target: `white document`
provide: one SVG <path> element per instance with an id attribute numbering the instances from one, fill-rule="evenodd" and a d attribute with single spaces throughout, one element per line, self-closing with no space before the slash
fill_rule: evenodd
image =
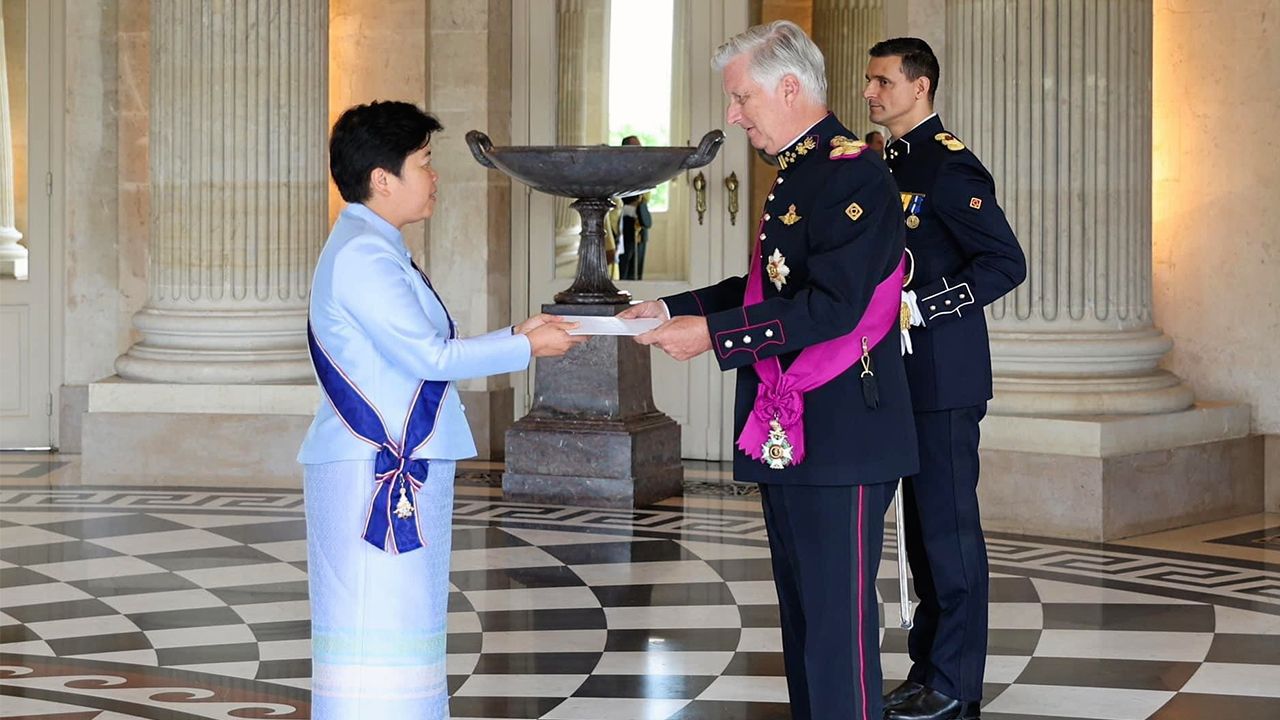
<path id="1" fill-rule="evenodd" d="M 576 322 L 580 325 L 568 333 L 572 335 L 594 335 L 635 336 L 656 328 L 665 321 L 657 318 L 625 319 L 606 316 L 585 316 L 563 315 L 566 321 Z"/>

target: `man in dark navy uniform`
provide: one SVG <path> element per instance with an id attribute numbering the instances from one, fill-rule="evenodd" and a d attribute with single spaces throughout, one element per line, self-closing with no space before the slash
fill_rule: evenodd
<path id="1" fill-rule="evenodd" d="M 988 566 L 977 501 L 979 425 L 992 394 L 990 349 L 983 307 L 1014 289 L 1025 277 L 1025 257 L 996 199 L 993 179 L 976 156 L 945 128 L 932 108 L 940 71 L 937 59 L 923 39 L 901 38 L 880 42 L 870 50 L 865 96 L 871 120 L 891 131 L 884 155 L 901 192 L 908 247 L 915 263 L 903 296 L 914 325 L 908 328 L 910 352 L 905 357 L 920 450 L 921 470 L 904 481 L 906 547 L 919 601 L 908 643 L 912 666 L 907 681 L 884 698 L 890 720 L 946 720 L 979 718 L 987 640 Z"/>
<path id="2" fill-rule="evenodd" d="M 748 275 L 630 308 L 622 316 L 671 318 L 658 328 L 637 338 L 682 361 L 712 349 L 722 370 L 737 369 L 735 480 L 760 483 L 778 596 L 792 718 L 799 720 L 880 720 L 883 714 L 878 642 L 879 608 L 874 582 L 882 548 L 883 520 L 899 477 L 915 473 L 918 466 L 913 417 L 898 340 L 898 318 L 905 261 L 900 198 L 885 163 L 827 111 L 824 61 L 821 52 L 796 24 L 782 21 L 748 30 L 722 46 L 715 58 L 729 102 L 726 120 L 745 129 L 752 146 L 776 158 L 779 169 L 761 214 Z"/>

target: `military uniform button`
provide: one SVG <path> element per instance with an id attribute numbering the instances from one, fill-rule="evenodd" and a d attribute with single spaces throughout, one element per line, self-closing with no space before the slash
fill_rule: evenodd
<path id="1" fill-rule="evenodd" d="M 944 303 L 947 307 L 948 306 L 952 304 L 952 301 L 948 299 L 949 300 L 945 300 Z"/>
<path id="2" fill-rule="evenodd" d="M 772 193 L 770 193 L 767 197 L 768 200 L 773 200 L 775 199 L 775 195 Z"/>
<path id="3" fill-rule="evenodd" d="M 752 340 L 751 336 L 748 335 L 743 337 L 743 340 L 744 344 L 749 344 L 753 341 Z"/>
<path id="4" fill-rule="evenodd" d="M 733 344 L 732 340 L 726 340 L 724 343 L 724 347 L 728 348 L 732 348 Z"/>
<path id="5" fill-rule="evenodd" d="M 771 329 L 767 329 L 764 334 L 766 338 L 770 338 L 772 337 L 774 333 Z"/>
<path id="6" fill-rule="evenodd" d="M 935 311 L 936 309 L 936 305 L 930 305 L 929 307 L 930 311 Z"/>
<path id="7" fill-rule="evenodd" d="M 771 219 L 771 215 L 767 213 L 764 216 L 764 220 L 767 221 L 768 221 Z"/>
<path id="8" fill-rule="evenodd" d="M 780 186 L 784 181 L 784 178 L 779 177 L 777 181 L 777 182 Z"/>
<path id="9" fill-rule="evenodd" d="M 962 293 L 959 296 L 960 299 L 965 299 L 966 297 L 966 295 Z"/>
<path id="10" fill-rule="evenodd" d="M 762 233 L 759 235 L 759 239 L 763 241 L 764 240 L 766 239 L 766 234 Z"/>

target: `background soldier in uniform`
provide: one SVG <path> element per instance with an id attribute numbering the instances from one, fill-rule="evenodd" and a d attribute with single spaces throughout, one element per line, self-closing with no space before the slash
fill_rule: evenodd
<path id="1" fill-rule="evenodd" d="M 901 192 L 909 250 L 915 262 L 905 296 L 918 325 L 909 329 L 912 351 L 905 359 L 920 447 L 921 471 L 904 482 L 906 546 L 919 603 L 908 645 L 913 664 L 907 681 L 886 696 L 887 719 L 902 720 L 977 718 L 982 695 L 987 633 L 988 567 L 977 498 L 979 425 L 992 394 L 990 350 L 983 307 L 1014 289 L 1025 277 L 1025 257 L 997 201 L 993 180 L 979 160 L 942 123 L 932 109 L 939 76 L 938 60 L 924 40 L 900 37 L 871 47 L 865 94 L 871 120 L 891 131 L 884 155 Z"/>
<path id="2" fill-rule="evenodd" d="M 753 147 L 777 158 L 779 170 L 760 217 L 749 275 L 628 309 L 622 316 L 672 318 L 658 328 L 637 338 L 683 361 L 712 349 L 722 370 L 738 369 L 735 422 L 739 445 L 734 458 L 735 479 L 760 483 L 780 608 L 786 670 L 793 718 L 880 720 L 883 690 L 878 653 L 879 609 L 874 582 L 882 548 L 883 520 L 898 478 L 917 471 L 914 425 L 896 330 L 904 262 L 904 234 L 897 193 L 885 163 L 827 111 L 824 60 L 815 44 L 792 22 L 777 22 L 748 30 L 722 46 L 715 57 L 729 101 L 726 121 L 744 128 Z"/>

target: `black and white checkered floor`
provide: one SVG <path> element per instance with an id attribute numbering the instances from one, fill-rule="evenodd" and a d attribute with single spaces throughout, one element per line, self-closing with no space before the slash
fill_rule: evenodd
<path id="1" fill-rule="evenodd" d="M 139 718 L 307 718 L 309 654 L 304 522 L 299 492 L 161 488 L 77 488 L 9 480 L 0 490 L 0 715 L 61 720 Z M 624 512 L 506 503 L 493 488 L 460 483 L 455 508 L 448 660 L 453 718 L 738 719 L 789 718 L 774 594 L 761 512 L 754 498 L 688 497 L 643 510 Z M 1280 554 L 1255 540 L 1254 559 L 1124 545 L 1095 545 L 993 535 L 990 651 L 984 719 L 997 720 L 1042 718 L 1276 720 L 1280 713 Z M 905 631 L 898 629 L 896 565 L 884 562 L 879 583 L 886 624 L 881 643 L 887 685 L 894 686 L 907 670 Z M 1259 515 L 1260 531 L 1278 518 Z"/>

